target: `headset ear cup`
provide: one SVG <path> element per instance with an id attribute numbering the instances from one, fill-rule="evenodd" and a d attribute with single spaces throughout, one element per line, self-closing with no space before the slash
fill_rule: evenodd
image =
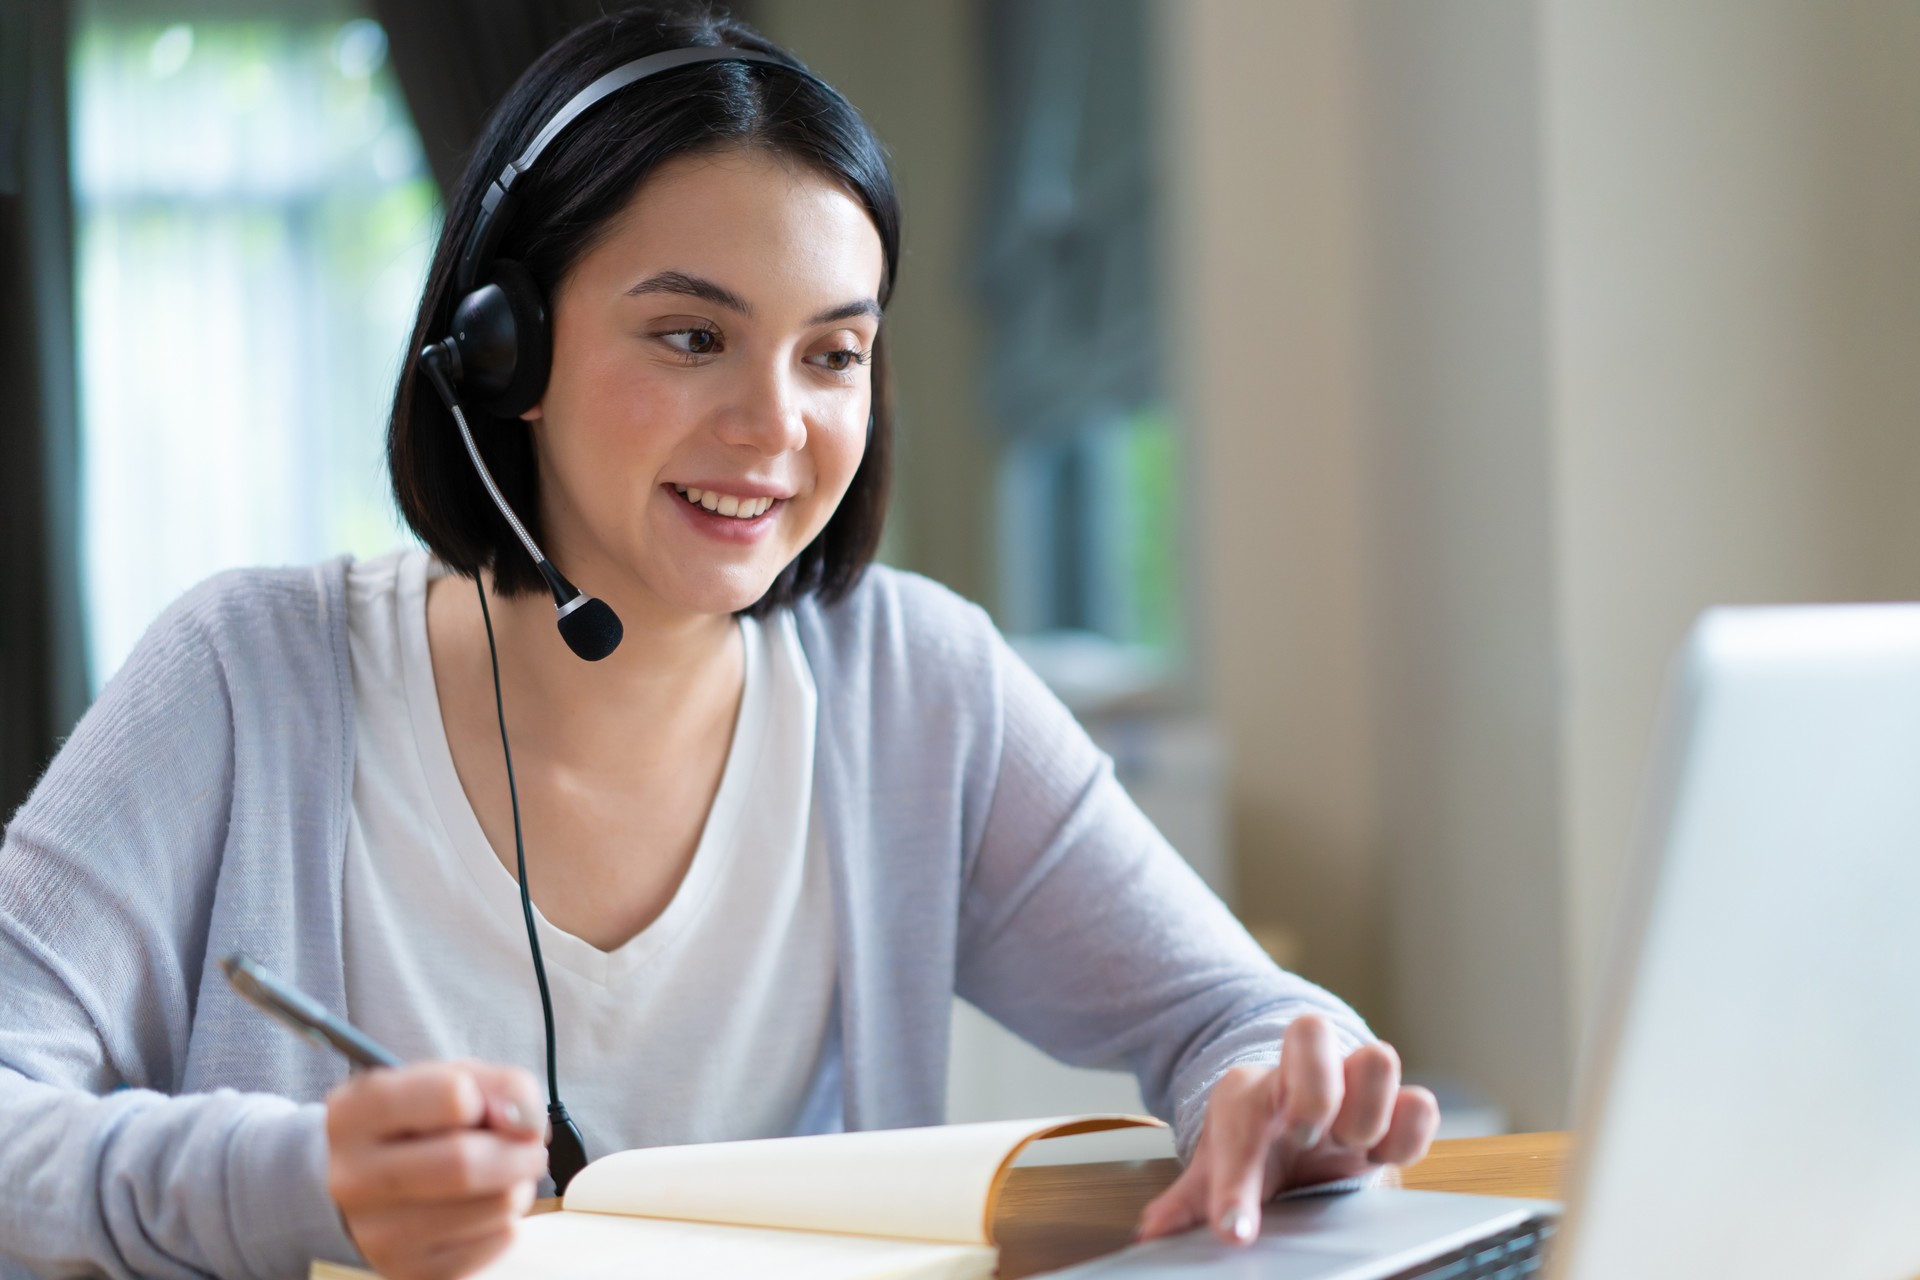
<path id="1" fill-rule="evenodd" d="M 485 281 L 462 299 L 455 312 L 452 337 L 458 352 L 461 389 L 472 406 L 495 416 L 509 419 L 536 405 L 543 394 L 550 370 L 551 348 L 547 313 L 543 296 L 524 265 L 509 259 L 497 259 L 489 265 Z"/>
<path id="2" fill-rule="evenodd" d="M 551 339 L 548 313 L 544 296 L 525 267 L 514 259 L 495 260 L 490 276 L 500 287 L 514 318 L 516 357 L 511 379 L 487 410 L 499 417 L 515 417 L 536 405 L 543 396 L 549 378 L 551 361 Z"/>

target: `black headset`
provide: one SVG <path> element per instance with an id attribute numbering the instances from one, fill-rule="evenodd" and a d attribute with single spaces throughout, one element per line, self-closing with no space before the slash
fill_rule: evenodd
<path id="1" fill-rule="evenodd" d="M 460 295 L 449 335 L 424 347 L 416 358 L 453 415 L 471 461 L 488 494 L 534 562 L 553 595 L 559 629 L 568 646 L 582 659 L 595 662 L 611 654 L 622 638 L 622 624 L 608 605 L 576 589 L 546 558 L 500 492 L 479 453 L 462 407 L 463 400 L 499 418 L 513 418 L 540 402 L 551 365 L 551 338 L 546 301 L 523 263 L 494 256 L 514 211 L 514 185 L 531 170 L 545 150 L 586 112 L 617 91 L 657 74 L 696 64 L 721 61 L 770 64 L 801 75 L 838 99 L 839 93 L 797 64 L 755 50 L 721 45 L 681 48 L 643 57 L 605 73 L 569 100 L 545 123 L 525 150 L 502 169 L 483 197 L 481 213 L 456 265 L 455 286 Z M 513 816 L 520 897 L 544 1016 L 549 1112 L 548 1166 L 558 1193 L 587 1162 L 582 1137 L 559 1097 L 553 1011 L 528 887 L 524 846 L 500 688 L 497 654 L 485 589 L 475 575 L 487 636 Z"/>
<path id="2" fill-rule="evenodd" d="M 485 192 L 480 214 L 456 264 L 455 289 L 462 295 L 454 311 L 451 335 L 423 348 L 418 357 L 425 372 L 455 418 L 469 456 L 487 492 L 536 565 L 554 597 L 558 626 L 569 647 L 584 660 L 597 661 L 611 654 L 623 637 L 620 621 L 607 604 L 580 592 L 545 557 L 503 497 L 481 458 L 462 409 L 462 400 L 500 418 L 513 418 L 537 404 L 544 392 L 551 364 L 551 338 L 546 301 L 523 263 L 494 255 L 514 212 L 514 185 L 531 170 L 548 147 L 578 119 L 612 94 L 654 75 L 696 64 L 723 61 L 767 64 L 789 70 L 834 91 L 797 65 L 765 53 L 732 46 L 696 46 L 657 53 L 629 62 L 597 78 L 554 113 L 520 155 L 507 163 Z"/>

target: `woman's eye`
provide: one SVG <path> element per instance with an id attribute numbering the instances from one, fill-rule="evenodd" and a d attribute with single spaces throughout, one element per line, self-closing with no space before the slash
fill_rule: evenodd
<path id="1" fill-rule="evenodd" d="M 688 356 L 703 356 L 715 354 L 720 350 L 720 337 L 716 330 L 701 328 L 688 328 L 658 335 L 677 351 Z"/>
<path id="2" fill-rule="evenodd" d="M 854 349 L 848 348 L 827 352 L 818 357 L 824 367 L 834 372 L 842 373 L 849 372 L 855 364 L 866 364 L 870 359 L 870 353 Z"/>

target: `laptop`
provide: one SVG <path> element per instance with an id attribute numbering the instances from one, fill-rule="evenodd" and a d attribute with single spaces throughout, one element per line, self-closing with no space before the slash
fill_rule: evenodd
<path id="1" fill-rule="evenodd" d="M 1577 1133 L 1566 1204 L 1398 1190 L 1298 1196 L 1267 1206 L 1260 1238 L 1236 1250 L 1201 1230 L 1149 1243 L 1055 1274 L 1109 1280 L 1242 1277 L 1264 1280 L 1519 1280 L 1675 1280 L 1734 1275 L 1746 1280 L 1896 1280 L 1920 1275 L 1920 605 L 1714 609 L 1695 626 L 1669 681 L 1639 847 L 1624 884 L 1578 1089 Z"/>

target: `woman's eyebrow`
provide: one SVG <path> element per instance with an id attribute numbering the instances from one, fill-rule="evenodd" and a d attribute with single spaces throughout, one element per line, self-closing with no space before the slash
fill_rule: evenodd
<path id="1" fill-rule="evenodd" d="M 883 318 L 882 309 L 876 300 L 869 298 L 846 303 L 815 315 L 808 321 L 808 325 L 819 325 L 861 316 L 870 316 L 877 321 Z"/>
<path id="2" fill-rule="evenodd" d="M 627 297 L 656 293 L 673 294 L 701 299 L 748 317 L 752 317 L 753 309 L 743 298 L 721 285 L 706 279 L 675 270 L 667 270 L 647 277 L 627 290 Z M 877 320 L 883 318 L 882 309 L 876 300 L 869 298 L 845 303 L 811 317 L 807 324 L 816 325 L 862 316 L 870 316 Z"/>
<path id="3" fill-rule="evenodd" d="M 744 316 L 751 316 L 752 308 L 745 300 L 719 284 L 675 270 L 658 272 L 632 286 L 627 292 L 627 296 L 638 296 L 651 293 L 664 293 L 695 297 L 734 311 Z"/>

